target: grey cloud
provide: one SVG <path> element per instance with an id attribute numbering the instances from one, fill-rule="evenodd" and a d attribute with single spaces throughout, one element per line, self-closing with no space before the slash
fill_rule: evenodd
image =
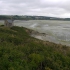
<path id="1" fill-rule="evenodd" d="M 70 0 L 0 0 L 0 14 L 5 14 L 14 15 L 18 14 L 16 15 L 37 15 L 48 16 L 52 16 L 55 17 L 53 16 L 58 17 L 70 17 L 70 7 L 69 9 L 70 5 L 69 2 L 70 4 Z"/>

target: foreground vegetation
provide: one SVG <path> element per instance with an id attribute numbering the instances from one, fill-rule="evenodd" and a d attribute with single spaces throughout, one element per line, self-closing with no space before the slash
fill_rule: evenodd
<path id="1" fill-rule="evenodd" d="M 33 38 L 29 36 L 29 30 L 25 28 L 21 27 L 16 27 L 8 28 L 1 26 L 0 27 L 0 70 L 70 70 L 70 48 L 65 46 L 54 44 L 55 43 L 46 42 Z"/>

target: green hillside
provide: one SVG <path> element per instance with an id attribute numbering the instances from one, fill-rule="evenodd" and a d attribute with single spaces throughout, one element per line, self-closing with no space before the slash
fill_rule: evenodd
<path id="1" fill-rule="evenodd" d="M 47 42 L 36 39 L 32 37 L 30 37 L 29 33 L 30 33 L 28 29 L 21 27 L 16 27 L 16 26 L 11 28 L 7 28 L 2 26 L 0 26 L 0 70 L 70 70 L 70 48 L 65 46 L 55 44 L 47 41 Z"/>

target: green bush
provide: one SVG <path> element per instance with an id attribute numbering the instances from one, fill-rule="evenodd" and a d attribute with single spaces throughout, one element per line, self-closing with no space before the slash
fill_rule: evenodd
<path id="1" fill-rule="evenodd" d="M 54 44 L 55 43 L 46 42 L 30 37 L 28 33 L 26 32 L 26 28 L 20 27 L 15 26 L 15 27 L 10 28 L 6 28 L 2 27 L 0 29 L 0 70 L 70 70 L 70 48 L 66 46 Z"/>

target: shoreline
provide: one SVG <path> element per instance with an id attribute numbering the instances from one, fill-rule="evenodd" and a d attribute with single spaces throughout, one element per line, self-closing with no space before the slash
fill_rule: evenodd
<path id="1" fill-rule="evenodd" d="M 47 34 L 45 33 L 41 33 L 37 31 L 30 29 L 27 28 L 26 33 L 27 31 L 30 35 L 30 36 L 43 41 L 52 43 L 56 44 L 63 45 L 70 47 L 70 44 L 66 44 L 65 42 L 59 42 L 57 41 L 53 38 Z"/>

